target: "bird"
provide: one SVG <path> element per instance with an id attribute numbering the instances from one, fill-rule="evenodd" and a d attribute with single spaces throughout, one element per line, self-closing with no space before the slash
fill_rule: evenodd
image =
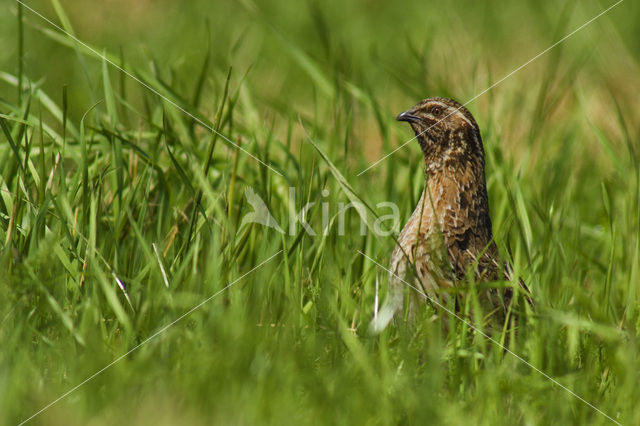
<path id="1" fill-rule="evenodd" d="M 485 173 L 485 155 L 479 127 L 469 110 L 455 100 L 433 96 L 420 102 L 412 108 L 399 114 L 395 120 L 410 123 L 424 158 L 425 185 L 417 205 L 398 237 L 390 260 L 388 297 L 370 325 L 374 332 L 379 332 L 385 328 L 403 303 L 404 293 L 403 288 L 408 284 L 432 301 L 444 307 L 455 297 L 455 310 L 460 309 L 462 293 L 459 288 L 470 272 L 477 282 L 511 280 L 513 272 L 507 264 L 500 261 L 497 248 L 493 238 Z M 513 287 L 501 289 L 491 288 L 479 291 L 478 296 L 489 309 L 505 320 L 513 298 Z M 520 286 L 528 303 L 532 303 L 527 286 L 520 279 Z"/>

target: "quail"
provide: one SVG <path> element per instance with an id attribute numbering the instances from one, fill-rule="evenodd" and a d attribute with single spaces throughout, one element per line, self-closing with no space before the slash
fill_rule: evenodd
<path id="1" fill-rule="evenodd" d="M 372 324 L 374 331 L 379 331 L 385 327 L 402 304 L 403 296 L 402 288 L 407 283 L 441 305 L 447 305 L 454 296 L 455 308 L 459 309 L 461 294 L 460 288 L 468 273 L 474 276 L 476 282 L 511 279 L 511 269 L 499 260 L 497 248 L 493 240 L 485 173 L 485 156 L 479 128 L 471 113 L 462 105 L 451 99 L 435 97 L 426 99 L 396 117 L 398 121 L 408 122 L 414 131 L 424 157 L 426 183 L 418 204 L 399 235 L 390 260 L 389 289 L 386 301 Z M 512 299 L 514 289 L 507 287 L 503 289 L 490 288 L 477 293 L 482 302 L 504 319 Z M 523 293 L 530 304 L 527 287 L 520 281 Z"/>

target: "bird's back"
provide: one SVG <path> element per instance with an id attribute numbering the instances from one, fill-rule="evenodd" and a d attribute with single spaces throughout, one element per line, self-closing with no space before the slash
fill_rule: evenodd
<path id="1" fill-rule="evenodd" d="M 494 245 L 491 240 L 491 223 L 488 213 L 488 203 L 484 186 L 484 178 L 480 183 L 465 174 L 465 170 L 450 170 L 451 174 L 443 173 L 429 178 L 418 204 L 400 234 L 391 258 L 392 280 L 398 281 L 400 276 L 406 280 L 411 277 L 408 272 L 412 273 L 413 279 L 429 295 L 433 297 L 447 287 L 453 287 L 456 281 L 463 279 L 468 269 L 477 262 L 477 278 L 496 279 L 496 269 L 494 259 L 497 253 Z"/>

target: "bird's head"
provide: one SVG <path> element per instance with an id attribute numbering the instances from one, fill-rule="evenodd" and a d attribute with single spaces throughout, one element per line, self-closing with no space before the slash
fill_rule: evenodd
<path id="1" fill-rule="evenodd" d="M 484 153 L 478 125 L 472 115 L 464 106 L 453 100 L 446 98 L 433 97 L 423 100 L 414 107 L 398 115 L 396 119 L 400 121 L 407 121 L 413 129 L 427 161 L 427 166 L 434 162 L 444 165 L 446 161 L 474 161 L 484 165 Z"/>

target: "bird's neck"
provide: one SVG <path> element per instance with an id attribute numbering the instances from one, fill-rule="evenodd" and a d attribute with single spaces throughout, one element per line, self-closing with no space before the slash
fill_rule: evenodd
<path id="1" fill-rule="evenodd" d="M 478 184 L 485 185 L 485 166 L 483 158 L 474 157 L 463 154 L 457 155 L 447 155 L 429 156 L 425 155 L 425 175 L 427 182 L 430 180 L 455 179 L 472 181 Z"/>
<path id="2" fill-rule="evenodd" d="M 490 226 L 488 199 L 483 164 L 478 164 L 471 162 L 457 162 L 450 164 L 443 163 L 440 167 L 431 167 L 427 166 L 425 187 L 421 201 L 430 207 L 438 221 L 443 223 L 467 223 L 471 226 L 486 225 Z"/>
<path id="3" fill-rule="evenodd" d="M 417 135 L 423 154 L 425 162 L 427 176 L 435 176 L 445 174 L 466 173 L 471 172 L 478 178 L 484 182 L 484 170 L 485 164 L 484 155 L 484 151 L 480 134 L 476 129 L 470 129 L 466 128 L 455 132 L 447 130 L 439 137 L 437 142 L 430 141 L 427 136 L 420 134 Z"/>

